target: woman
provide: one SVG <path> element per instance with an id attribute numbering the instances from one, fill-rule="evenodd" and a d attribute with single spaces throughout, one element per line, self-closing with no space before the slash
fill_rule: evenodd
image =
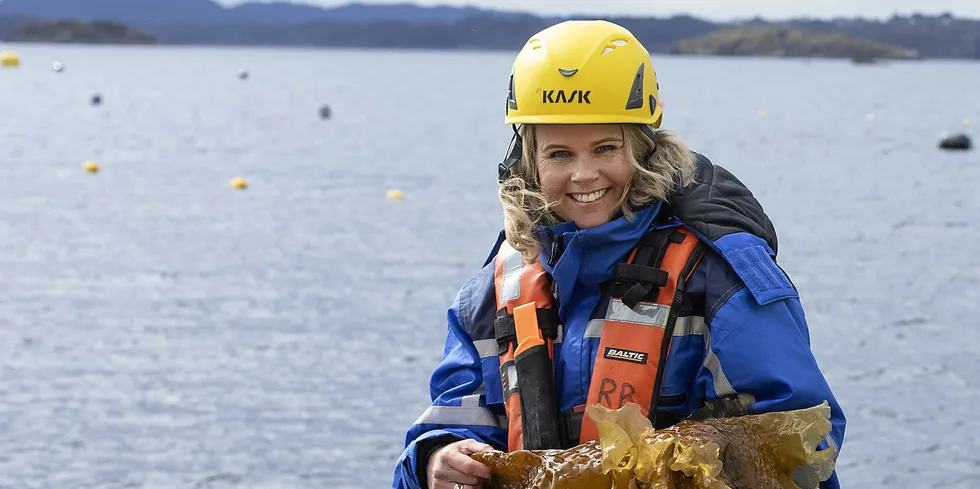
<path id="1" fill-rule="evenodd" d="M 568 21 L 533 35 L 515 61 L 507 104 L 507 123 L 516 127 L 510 153 L 500 167 L 499 197 L 505 210 L 505 227 L 482 271 L 462 286 L 448 314 L 449 331 L 443 359 L 430 380 L 433 403 L 408 431 L 405 450 L 396 467 L 393 487 L 419 489 L 477 488 L 491 476 L 488 468 L 467 456 L 478 451 L 568 447 L 596 437 L 594 427 L 582 411 L 586 404 L 600 403 L 613 409 L 635 401 L 659 429 L 687 418 L 801 409 L 828 401 L 832 409 L 832 433 L 820 448 L 838 451 L 844 434 L 845 418 L 809 348 L 808 328 L 796 289 L 775 261 L 777 243 L 772 225 L 751 193 L 733 175 L 687 149 L 680 139 L 659 129 L 662 117 L 656 76 L 648 53 L 628 30 L 606 21 Z M 836 473 L 820 487 L 838 488 Z"/>

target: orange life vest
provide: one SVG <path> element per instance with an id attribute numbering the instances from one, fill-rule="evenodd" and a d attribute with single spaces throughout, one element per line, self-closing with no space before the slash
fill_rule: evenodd
<path id="1" fill-rule="evenodd" d="M 599 404 L 615 410 L 633 401 L 656 426 L 657 406 L 677 313 L 681 303 L 686 283 L 706 248 L 690 231 L 677 227 L 651 231 L 642 238 L 625 263 L 617 264 L 608 285 L 609 299 L 586 403 L 573 409 L 582 424 L 570 434 L 561 424 L 554 388 L 553 349 L 558 327 L 557 309 L 550 277 L 539 262 L 525 263 L 517 252 L 504 243 L 495 260 L 495 291 L 497 299 L 497 316 L 495 324 L 505 409 L 508 420 L 508 450 L 563 448 L 599 438 L 594 424 L 584 412 L 586 405 Z"/>
<path id="2" fill-rule="evenodd" d="M 494 323 L 499 355 L 503 397 L 508 420 L 508 446 L 511 451 L 527 447 L 542 447 L 561 443 L 557 417 L 557 408 L 554 393 L 553 354 L 558 325 L 557 313 L 549 276 L 538 261 L 530 264 L 523 263 L 522 255 L 504 242 L 495 261 L 494 281 L 498 312 Z"/>

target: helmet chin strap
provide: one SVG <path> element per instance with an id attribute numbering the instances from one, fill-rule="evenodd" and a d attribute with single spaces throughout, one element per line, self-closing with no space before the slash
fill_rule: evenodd
<path id="1" fill-rule="evenodd" d="M 509 145 L 507 152 L 503 160 L 498 166 L 498 183 L 502 183 L 512 176 L 512 168 L 521 160 L 523 149 L 523 140 L 519 133 L 517 123 L 512 126 L 514 134 Z"/>
<path id="2" fill-rule="evenodd" d="M 649 125 L 641 124 L 640 127 L 641 132 L 649 138 L 650 140 L 651 147 L 644 157 L 644 161 L 648 160 L 657 151 L 656 136 L 655 132 Z"/>

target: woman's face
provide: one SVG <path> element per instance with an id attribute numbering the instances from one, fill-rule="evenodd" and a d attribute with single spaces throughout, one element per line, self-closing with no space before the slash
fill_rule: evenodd
<path id="1" fill-rule="evenodd" d="M 537 169 L 543 192 L 550 201 L 559 202 L 554 211 L 566 221 L 574 221 L 580 229 L 592 228 L 608 222 L 619 209 L 625 187 L 634 171 L 626 155 L 622 127 L 617 124 L 599 124 L 595 125 L 535 125 Z"/>

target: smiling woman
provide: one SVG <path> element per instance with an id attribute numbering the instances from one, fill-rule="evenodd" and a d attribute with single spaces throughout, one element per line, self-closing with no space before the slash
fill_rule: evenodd
<path id="1" fill-rule="evenodd" d="M 538 225 L 554 225 L 564 221 L 572 221 L 581 229 L 593 228 L 621 215 L 632 219 L 634 211 L 656 200 L 665 200 L 673 188 L 690 184 L 693 178 L 694 156 L 680 138 L 668 131 L 645 130 L 634 124 L 565 125 L 523 125 L 517 131 L 522 140 L 520 160 L 512 167 L 512 176 L 499 187 L 499 197 L 505 210 L 505 228 L 509 244 L 530 259 L 540 251 L 540 242 L 534 229 Z"/>
<path id="2" fill-rule="evenodd" d="M 529 39 L 515 61 L 509 84 L 506 122 L 515 128 L 509 151 L 498 168 L 498 194 L 504 210 L 503 228 L 483 268 L 462 287 L 450 309 L 444 355 L 429 384 L 433 403 L 409 429 L 392 487 L 416 489 L 475 489 L 493 477 L 492 470 L 472 456 L 481 452 L 571 448 L 598 439 L 597 429 L 586 408 L 597 404 L 614 411 L 632 403 L 659 430 L 691 417 L 733 416 L 802 409 L 828 403 L 832 428 L 819 447 L 825 458 L 835 458 L 843 440 L 845 418 L 810 350 L 806 320 L 797 291 L 776 261 L 777 242 L 773 226 L 752 193 L 734 176 L 686 147 L 680 138 L 660 128 L 663 116 L 657 97 L 659 88 L 649 53 L 627 29 L 605 21 L 567 21 L 548 28 Z M 822 489 L 838 489 L 836 473 L 820 484 Z"/>

